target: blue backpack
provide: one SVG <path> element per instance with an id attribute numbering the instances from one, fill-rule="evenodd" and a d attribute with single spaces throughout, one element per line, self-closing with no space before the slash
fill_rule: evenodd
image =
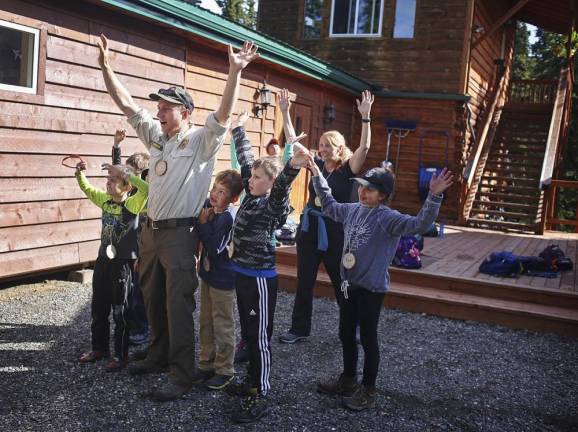
<path id="1" fill-rule="evenodd" d="M 500 277 L 516 277 L 524 271 L 522 264 L 517 256 L 510 252 L 502 251 L 504 252 L 494 252 L 485 260 L 482 263 L 479 267 L 479 272 Z"/>

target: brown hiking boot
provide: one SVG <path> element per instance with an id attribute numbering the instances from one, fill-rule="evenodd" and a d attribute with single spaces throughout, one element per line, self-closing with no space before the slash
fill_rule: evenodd
<path id="1" fill-rule="evenodd" d="M 371 408 L 375 407 L 376 389 L 372 386 L 367 386 L 361 385 L 353 395 L 348 397 L 344 396 L 342 399 L 342 404 L 347 408 L 354 411 L 360 411 Z"/>
<path id="2" fill-rule="evenodd" d="M 336 379 L 330 380 L 326 382 L 318 383 L 317 387 L 317 391 L 321 393 L 330 395 L 349 396 L 353 395 L 356 390 L 358 386 L 356 377 L 347 377 L 342 374 Z"/>

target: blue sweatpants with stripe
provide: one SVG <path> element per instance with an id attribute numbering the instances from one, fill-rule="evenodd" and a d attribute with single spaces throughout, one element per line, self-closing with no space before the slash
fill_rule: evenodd
<path id="1" fill-rule="evenodd" d="M 266 395 L 270 389 L 270 374 L 272 360 L 270 342 L 272 335 L 278 285 L 278 278 L 253 277 L 237 273 L 236 278 L 236 295 L 241 327 L 241 331 L 245 338 L 249 352 L 249 363 L 248 372 L 252 385 L 257 388 L 261 395 Z"/>

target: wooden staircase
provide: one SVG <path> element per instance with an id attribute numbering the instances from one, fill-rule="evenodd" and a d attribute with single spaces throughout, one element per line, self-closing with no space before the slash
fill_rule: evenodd
<path id="1" fill-rule="evenodd" d="M 480 228 L 529 232 L 535 232 L 540 212 L 542 194 L 539 187 L 540 177 L 550 122 L 551 110 L 540 110 L 530 105 L 506 104 L 503 109 L 493 141 L 483 166 L 483 170 L 468 222 L 469 226 Z"/>
<path id="2" fill-rule="evenodd" d="M 568 292 L 524 287 L 471 278 L 465 278 L 394 268 L 390 267 L 391 283 L 390 292 L 385 296 L 385 307 L 435 315 L 457 319 L 478 321 L 502 325 L 515 328 L 551 332 L 574 336 L 578 336 L 578 294 Z M 293 247 L 277 248 L 277 269 L 279 276 L 279 287 L 290 292 L 295 292 L 297 284 L 296 252 Z M 334 291 L 328 275 L 321 265 L 314 291 L 315 296 L 334 297 Z"/>

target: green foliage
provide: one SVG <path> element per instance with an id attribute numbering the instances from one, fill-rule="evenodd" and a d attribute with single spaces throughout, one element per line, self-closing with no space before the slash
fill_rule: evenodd
<path id="1" fill-rule="evenodd" d="M 217 5 L 222 9 L 222 16 L 235 22 L 253 29 L 256 27 L 256 20 L 257 16 L 255 0 L 216 0 Z"/>
<path id="2" fill-rule="evenodd" d="M 561 69 L 566 62 L 567 44 L 567 35 L 558 34 L 546 32 L 540 29 L 536 31 L 536 42 L 530 47 L 526 25 L 518 23 L 516 38 L 516 48 L 513 75 L 516 79 L 558 80 Z M 578 87 L 575 83 L 572 97 L 573 103 L 570 124 L 569 136 L 563 157 L 559 179 L 578 181 Z M 561 189 L 558 198 L 558 218 L 576 220 L 577 202 L 577 189 Z M 571 43 L 571 54 L 576 53 L 578 45 L 578 34 L 573 33 Z M 560 226 L 567 231 L 574 231 L 572 226 Z"/>

